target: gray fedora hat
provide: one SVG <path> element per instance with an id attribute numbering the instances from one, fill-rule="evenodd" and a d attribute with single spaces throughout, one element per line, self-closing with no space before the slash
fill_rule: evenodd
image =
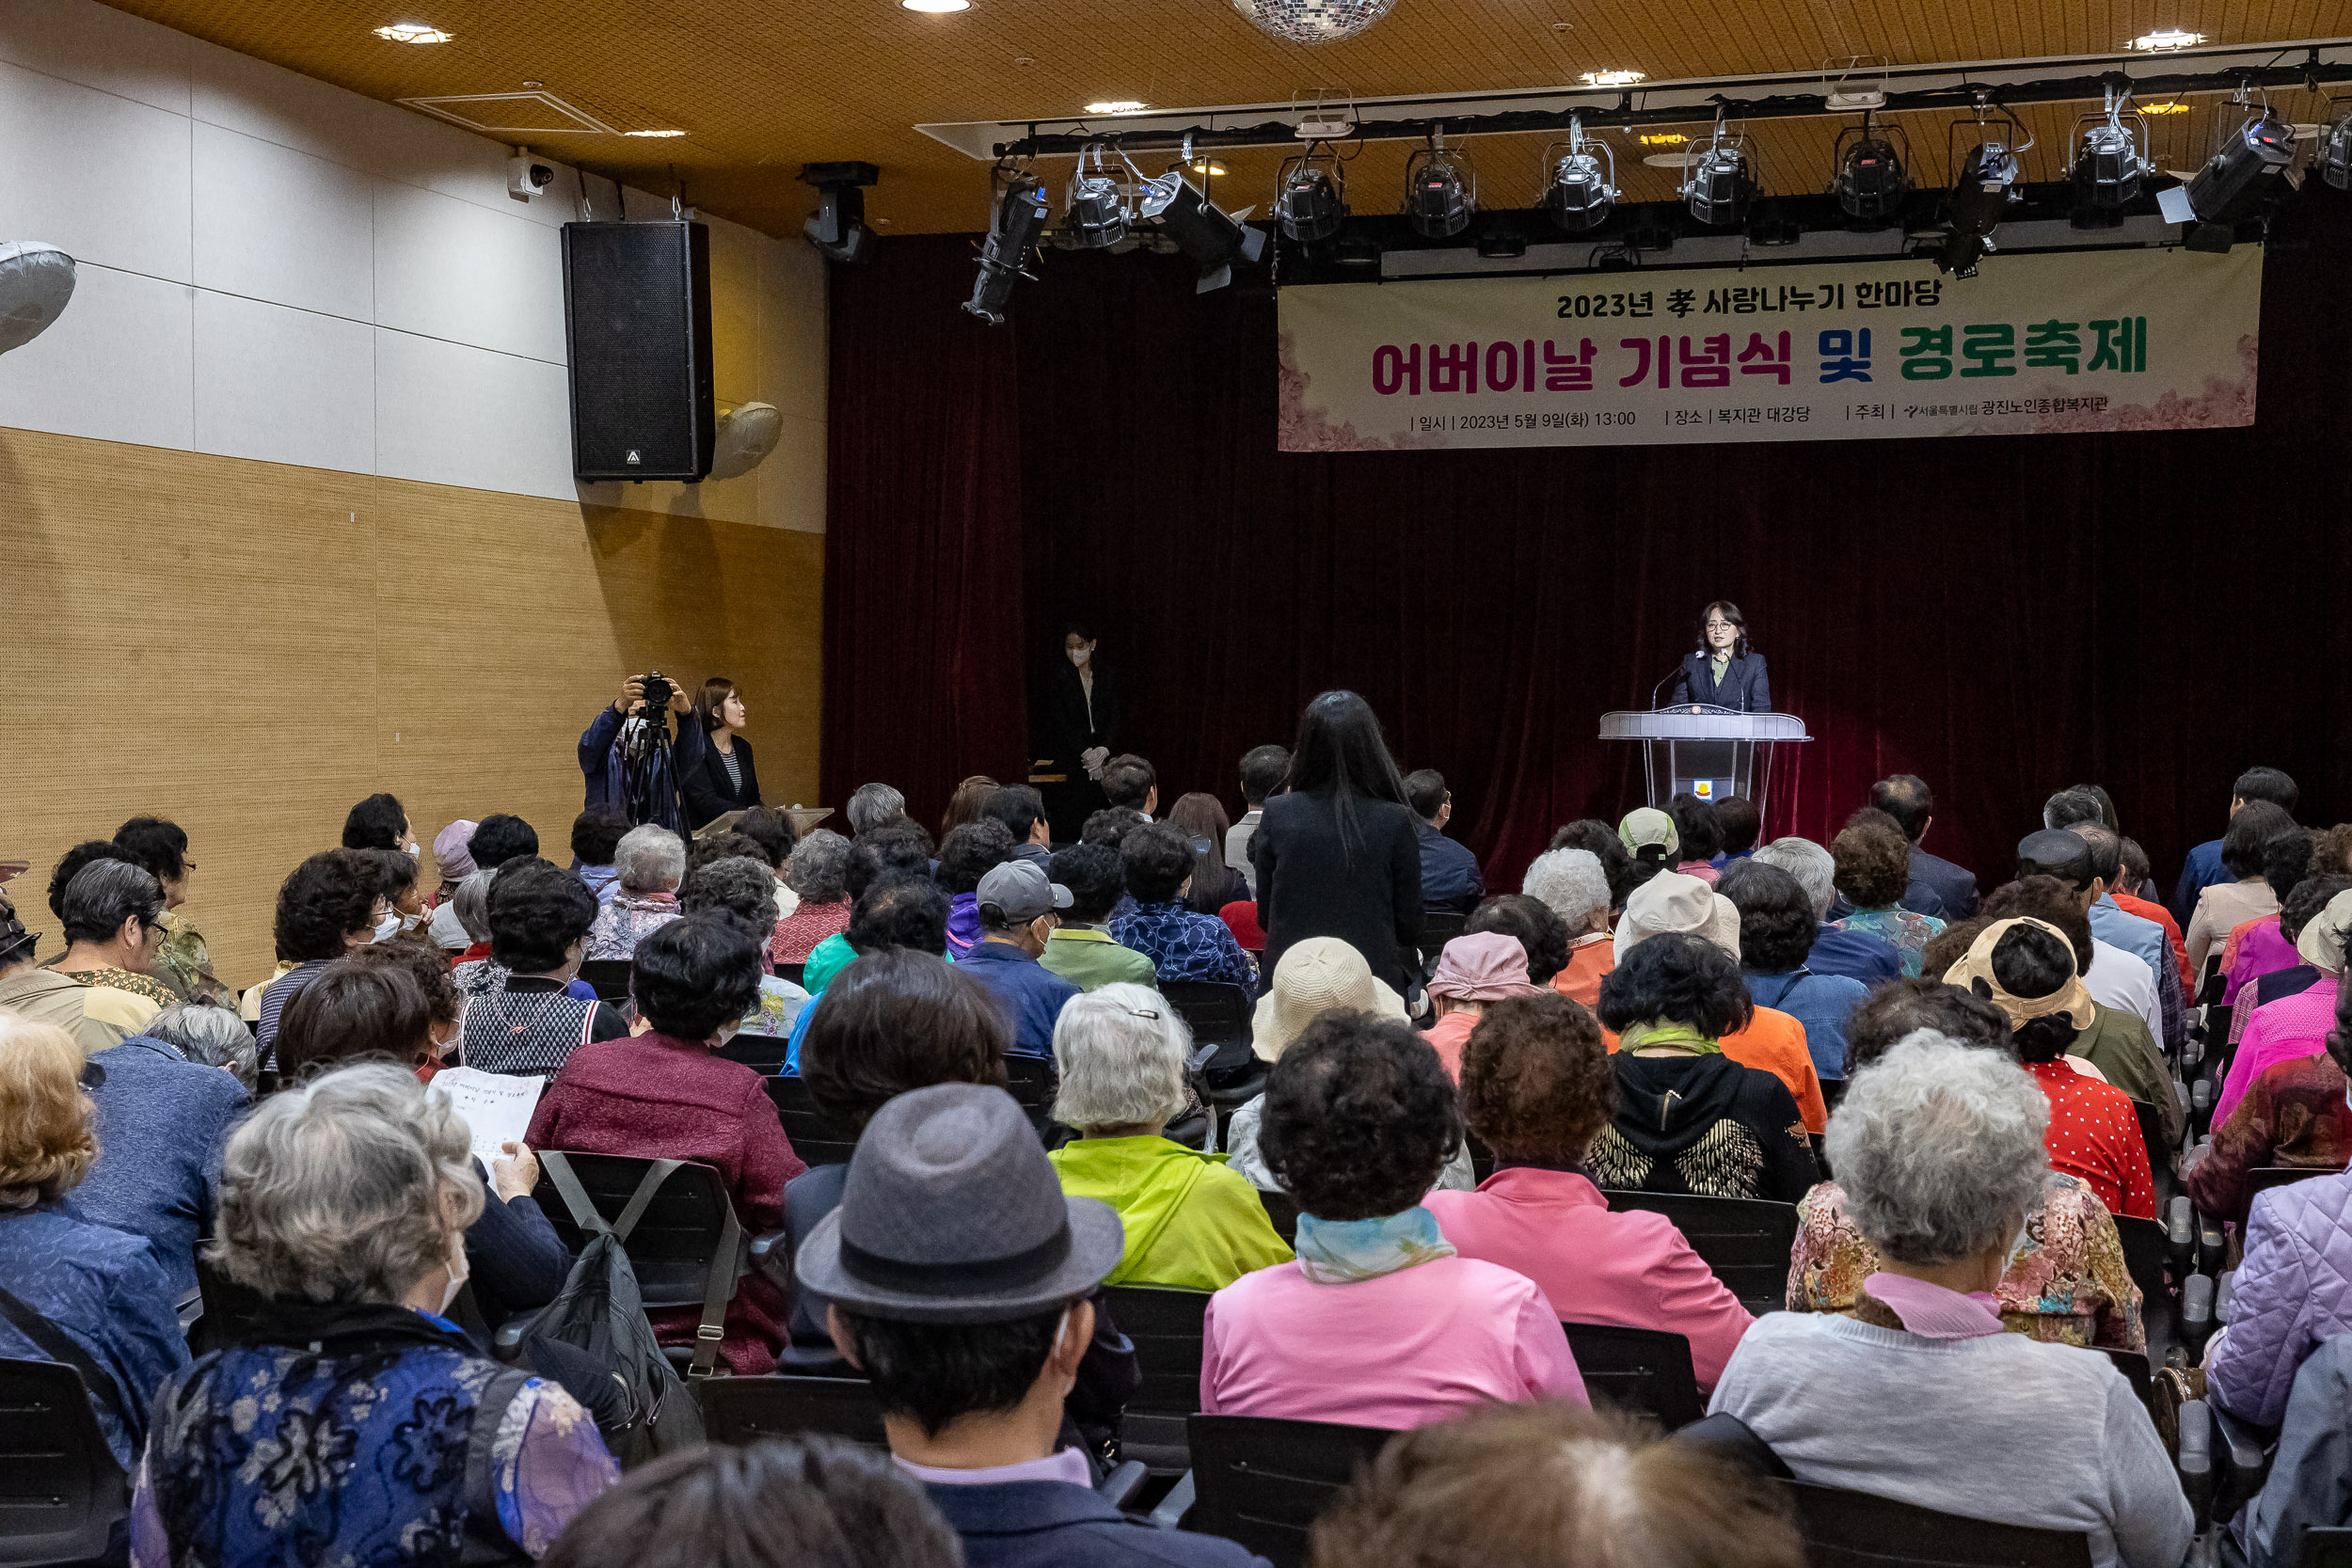
<path id="1" fill-rule="evenodd" d="M 1032 1315 L 1091 1290 L 1119 1263 L 1125 1244 L 1118 1212 L 1096 1199 L 1066 1196 L 1033 1126 L 1016 1101 L 999 1087 L 944 1083 L 901 1094 L 882 1105 L 857 1142 L 839 1206 L 820 1221 L 796 1254 L 796 1275 L 805 1288 L 855 1313 L 889 1320 L 948 1323 L 997 1322 Z"/>

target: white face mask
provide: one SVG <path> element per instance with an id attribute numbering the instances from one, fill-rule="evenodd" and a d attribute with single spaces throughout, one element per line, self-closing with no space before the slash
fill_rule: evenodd
<path id="1" fill-rule="evenodd" d="M 403 933 L 413 930 L 424 921 L 426 917 L 420 913 L 413 914 L 404 913 L 399 916 L 399 928 Z"/>
<path id="2" fill-rule="evenodd" d="M 387 914 L 384 919 L 375 926 L 371 939 L 372 942 L 379 942 L 389 939 L 402 929 L 402 917 L 395 911 Z"/>
<path id="3" fill-rule="evenodd" d="M 469 1276 L 469 1265 L 465 1252 L 463 1232 L 453 1233 L 450 1257 L 447 1261 L 450 1276 L 440 1311 L 444 1316 Z"/>
<path id="4" fill-rule="evenodd" d="M 1091 649 L 1083 647 L 1066 650 L 1068 657 L 1073 664 L 1082 668 L 1088 664 L 1090 658 Z"/>

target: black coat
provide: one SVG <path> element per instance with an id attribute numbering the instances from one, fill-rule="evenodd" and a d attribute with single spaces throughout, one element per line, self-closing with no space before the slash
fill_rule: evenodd
<path id="1" fill-rule="evenodd" d="M 739 767 L 741 778 L 739 787 L 730 783 L 724 762 L 715 745 L 704 744 L 691 768 L 680 755 L 680 784 L 689 830 L 697 830 L 722 815 L 761 804 L 752 744 L 739 735 L 732 743 L 733 754 Z M 690 715 L 688 723 L 699 722 Z"/>
<path id="2" fill-rule="evenodd" d="M 1708 704 L 1745 713 L 1772 711 L 1765 660 L 1760 654 L 1751 653 L 1729 659 L 1722 686 L 1715 684 L 1710 657 L 1696 651 L 1685 656 L 1668 705 Z"/>
<path id="3" fill-rule="evenodd" d="M 1036 737 L 1041 755 L 1050 755 L 1064 772 L 1079 772 L 1083 752 L 1098 745 L 1114 753 L 1118 752 L 1120 708 L 1120 684 L 1112 671 L 1095 669 L 1091 713 L 1077 668 L 1059 657 L 1048 675 L 1042 726 Z"/>
<path id="4" fill-rule="evenodd" d="M 1248 848 L 1256 874 L 1257 914 L 1267 938 L 1261 971 L 1269 979 L 1287 947 L 1309 937 L 1334 937 L 1347 942 L 1363 955 L 1374 974 L 1403 995 L 1406 988 L 1406 954 L 1416 949 L 1423 921 L 1418 817 L 1402 803 L 1363 800 L 1354 802 L 1359 842 L 1346 847 L 1329 793 L 1285 793 L 1268 800 Z"/>

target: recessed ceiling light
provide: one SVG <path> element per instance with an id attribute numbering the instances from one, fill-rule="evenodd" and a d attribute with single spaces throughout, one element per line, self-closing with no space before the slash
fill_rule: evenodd
<path id="1" fill-rule="evenodd" d="M 662 138 L 683 137 L 689 134 L 685 131 L 678 129 L 627 130 L 623 135 L 633 137 Z"/>
<path id="2" fill-rule="evenodd" d="M 970 0 L 899 0 L 903 8 L 920 12 L 936 13 L 951 13 L 969 8 Z"/>
<path id="3" fill-rule="evenodd" d="M 2146 52 L 2158 52 L 2181 49 L 2204 42 L 2204 34 L 2175 28 L 2154 31 L 2138 37 L 2132 40 L 2132 48 Z"/>
<path id="4" fill-rule="evenodd" d="M 1091 103 L 1084 106 L 1088 114 L 1114 115 L 1130 115 L 1144 112 L 1149 106 L 1138 101 L 1116 100 Z"/>
<path id="5" fill-rule="evenodd" d="M 1604 70 L 1583 72 L 1581 78 L 1586 85 L 1597 87 L 1613 87 L 1629 86 L 1645 79 L 1645 73 L 1640 71 L 1621 70 Z"/>
<path id="6" fill-rule="evenodd" d="M 2176 101 L 2168 103 L 2136 105 L 2142 115 L 2170 115 L 2189 112 L 2190 105 L 2183 102 Z"/>
<path id="7" fill-rule="evenodd" d="M 391 24 L 373 29 L 373 35 L 389 41 L 412 44 L 431 44 L 450 41 L 453 34 L 421 24 L 405 23 Z"/>

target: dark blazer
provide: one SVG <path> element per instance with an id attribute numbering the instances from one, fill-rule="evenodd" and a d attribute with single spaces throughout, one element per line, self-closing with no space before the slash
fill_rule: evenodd
<path id="1" fill-rule="evenodd" d="M 1947 919 L 1957 921 L 1974 918 L 1980 899 L 1975 875 L 1965 868 L 1926 851 L 1914 843 L 1909 851 L 1909 880 L 1912 885 L 1924 884 L 1933 891 L 1943 907 L 1940 912 Z"/>
<path id="2" fill-rule="evenodd" d="M 1423 918 L 1418 818 L 1404 803 L 1359 800 L 1355 812 L 1360 842 L 1346 847 L 1330 794 L 1292 792 L 1269 799 L 1248 848 L 1256 872 L 1256 909 L 1266 941 L 1261 967 L 1266 986 L 1284 951 L 1297 941 L 1313 937 L 1337 937 L 1361 952 L 1374 974 L 1403 995 L 1406 988 L 1406 955 L 1419 942 Z"/>
<path id="3" fill-rule="evenodd" d="M 924 1490 L 961 1539 L 967 1568 L 1269 1568 L 1267 1562 L 1236 1543 L 1215 1536 L 1162 1529 L 1122 1513 L 1090 1489 L 1057 1481 L 1023 1481 L 977 1484 L 927 1484 Z"/>
<path id="4" fill-rule="evenodd" d="M 697 830 L 720 816 L 761 803 L 753 749 L 748 740 L 738 735 L 733 743 L 733 752 L 740 769 L 740 786 L 731 784 L 719 750 L 706 740 L 690 767 L 686 755 L 679 754 L 680 788 L 690 830 Z M 682 725 L 699 727 L 699 721 L 691 716 Z"/>
<path id="5" fill-rule="evenodd" d="M 1036 737 L 1043 754 L 1049 754 L 1067 769 L 1078 769 L 1083 752 L 1097 745 L 1117 753 L 1120 713 L 1120 690 L 1115 672 L 1096 668 L 1090 713 L 1077 668 L 1058 655 L 1047 679 L 1042 727 Z"/>
<path id="6" fill-rule="evenodd" d="M 1766 664 L 1762 656 L 1754 652 L 1729 659 L 1722 686 L 1715 684 L 1710 657 L 1695 650 L 1685 656 L 1669 705 L 1710 704 L 1741 712 L 1770 712 L 1772 707 Z"/>

